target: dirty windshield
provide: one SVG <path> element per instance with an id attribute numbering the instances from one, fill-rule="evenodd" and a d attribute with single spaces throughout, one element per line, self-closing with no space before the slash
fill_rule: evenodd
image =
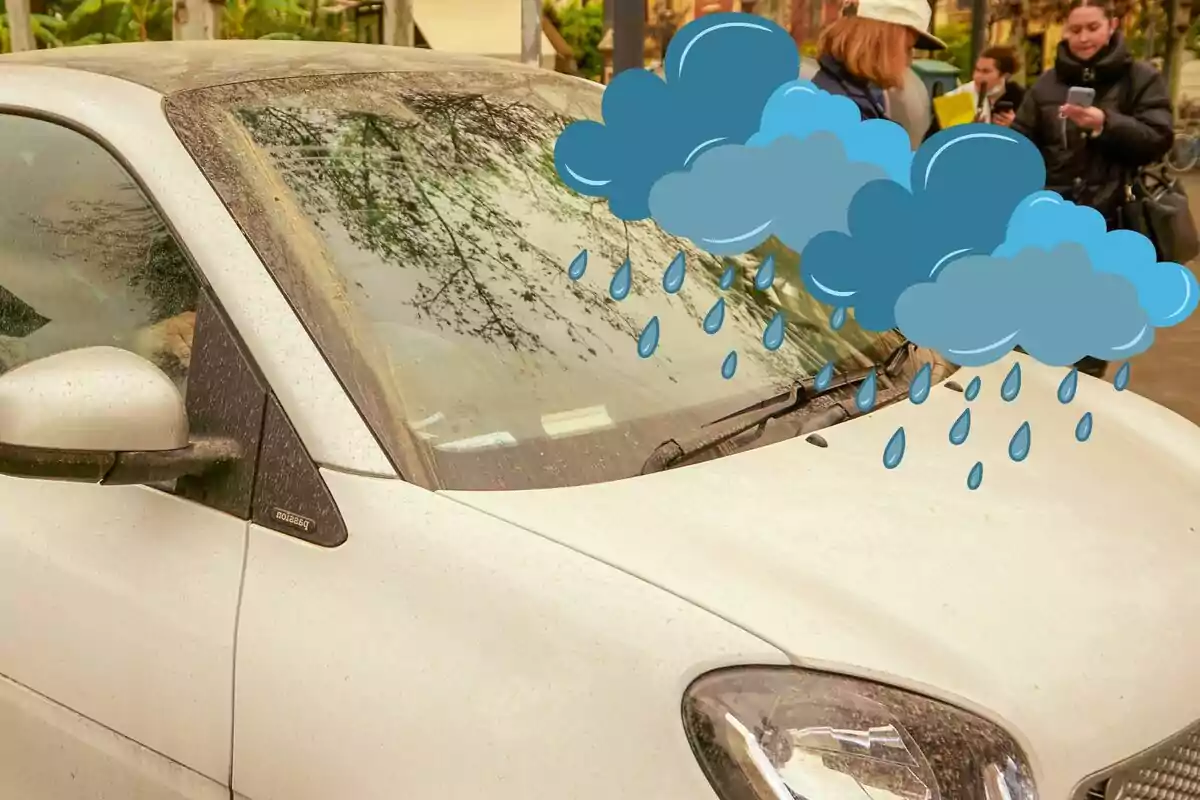
<path id="1" fill-rule="evenodd" d="M 656 444 L 770 395 L 832 362 L 840 369 L 855 369 L 881 361 L 899 340 L 895 334 L 866 333 L 850 322 L 835 333 L 827 322 L 831 309 L 812 300 L 798 278 L 798 256 L 772 241 L 745 257 L 717 259 L 646 221 L 625 224 L 603 202 L 577 195 L 560 182 L 552 162 L 556 136 L 575 118 L 600 118 L 601 86 L 550 75 L 503 72 L 399 73 L 267 81 L 193 92 L 167 104 L 173 122 L 231 208 L 404 474 L 424 483 L 454 490 L 547 488 L 620 479 L 634 475 Z M 786 320 L 778 350 L 764 347 L 764 332 L 781 309 Z M 673 262 L 685 265 L 683 284 L 674 294 L 664 290 L 664 274 Z M 759 266 L 772 255 L 776 279 L 763 290 L 754 288 Z"/>

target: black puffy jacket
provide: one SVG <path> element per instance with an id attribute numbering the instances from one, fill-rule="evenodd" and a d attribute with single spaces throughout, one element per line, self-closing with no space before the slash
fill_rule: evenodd
<path id="1" fill-rule="evenodd" d="M 1150 64 L 1132 59 L 1122 36 L 1117 32 L 1106 47 L 1084 63 L 1070 54 L 1065 42 L 1059 44 L 1055 67 L 1041 76 L 1027 92 L 1011 127 L 1033 141 L 1044 155 L 1047 174 L 1046 187 L 1077 203 L 1097 209 L 1105 216 L 1111 230 L 1120 226 L 1119 211 L 1124 199 L 1126 185 L 1140 167 L 1157 163 L 1170 149 L 1174 136 L 1172 110 L 1166 81 Z M 1096 94 L 1094 105 L 1105 111 L 1106 119 L 1102 132 L 1094 138 L 1058 115 L 1071 86 L 1094 87 Z"/>

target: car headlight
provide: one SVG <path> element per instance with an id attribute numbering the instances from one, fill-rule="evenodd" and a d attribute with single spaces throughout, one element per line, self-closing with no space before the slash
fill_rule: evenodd
<path id="1" fill-rule="evenodd" d="M 700 678 L 689 687 L 684 700 L 684 724 L 696 756 L 721 800 L 1037 800 L 1030 766 L 1018 745 L 999 727 L 977 716 L 929 698 L 871 682 L 790 668 L 755 667 L 720 670 Z"/>

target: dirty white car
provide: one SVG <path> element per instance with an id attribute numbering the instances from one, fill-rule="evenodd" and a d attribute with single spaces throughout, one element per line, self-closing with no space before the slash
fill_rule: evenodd
<path id="1" fill-rule="evenodd" d="M 1021 396 L 1005 403 L 997 391 L 1007 365 L 955 374 L 918 407 L 903 397 L 914 354 L 893 335 L 830 329 L 782 251 L 770 292 L 747 288 L 765 252 L 722 264 L 645 223 L 625 225 L 558 183 L 549 153 L 567 120 L 599 114 L 600 86 L 497 62 L 355 46 L 257 42 L 98 46 L 0 58 L 0 701 L 0 797 L 26 800 L 247 798 L 254 800 L 517 798 L 728 800 L 870 798 L 1200 799 L 1200 430 L 1162 407 L 1085 377 L 1069 406 L 1053 396 L 1062 374 L 1027 362 Z M 968 442 L 956 448 L 945 438 L 975 374 L 984 378 Z M 882 369 L 878 409 L 858 416 L 851 394 L 871 366 Z M 779 306 L 789 314 L 785 346 L 764 351 L 762 328 Z M 880 464 L 884 442 L 904 425 L 909 451 L 894 471 Z M 1035 431 L 1030 457 L 1014 464 L 1004 450 L 1022 421 Z M 662 271 L 681 249 L 689 266 L 679 294 L 662 291 Z M 662 326 L 658 352 L 640 359 L 635 340 L 653 316 Z M 613 301 L 609 281 L 627 257 L 634 268 L 629 296 Z M 811 379 L 830 360 L 841 377 L 820 397 Z M 723 325 L 710 336 L 699 321 L 724 296 Z M 1076 442 L 1074 424 L 1085 409 L 1095 418 L 1091 440 Z M 978 491 L 964 485 L 976 460 L 988 470 Z M 729 351 L 740 353 L 735 376 L 720 372 Z M 728 266 L 739 286 L 719 288 Z"/>

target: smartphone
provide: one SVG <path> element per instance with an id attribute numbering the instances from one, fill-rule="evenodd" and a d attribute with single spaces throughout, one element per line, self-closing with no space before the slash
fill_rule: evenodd
<path id="1" fill-rule="evenodd" d="M 1001 100 L 997 102 L 993 108 L 993 113 L 1009 113 L 1014 111 L 1014 104 L 1010 101 Z"/>
<path id="2" fill-rule="evenodd" d="M 1066 103 L 1082 107 L 1091 107 L 1095 98 L 1095 89 L 1090 87 L 1071 86 L 1067 94 Z"/>

